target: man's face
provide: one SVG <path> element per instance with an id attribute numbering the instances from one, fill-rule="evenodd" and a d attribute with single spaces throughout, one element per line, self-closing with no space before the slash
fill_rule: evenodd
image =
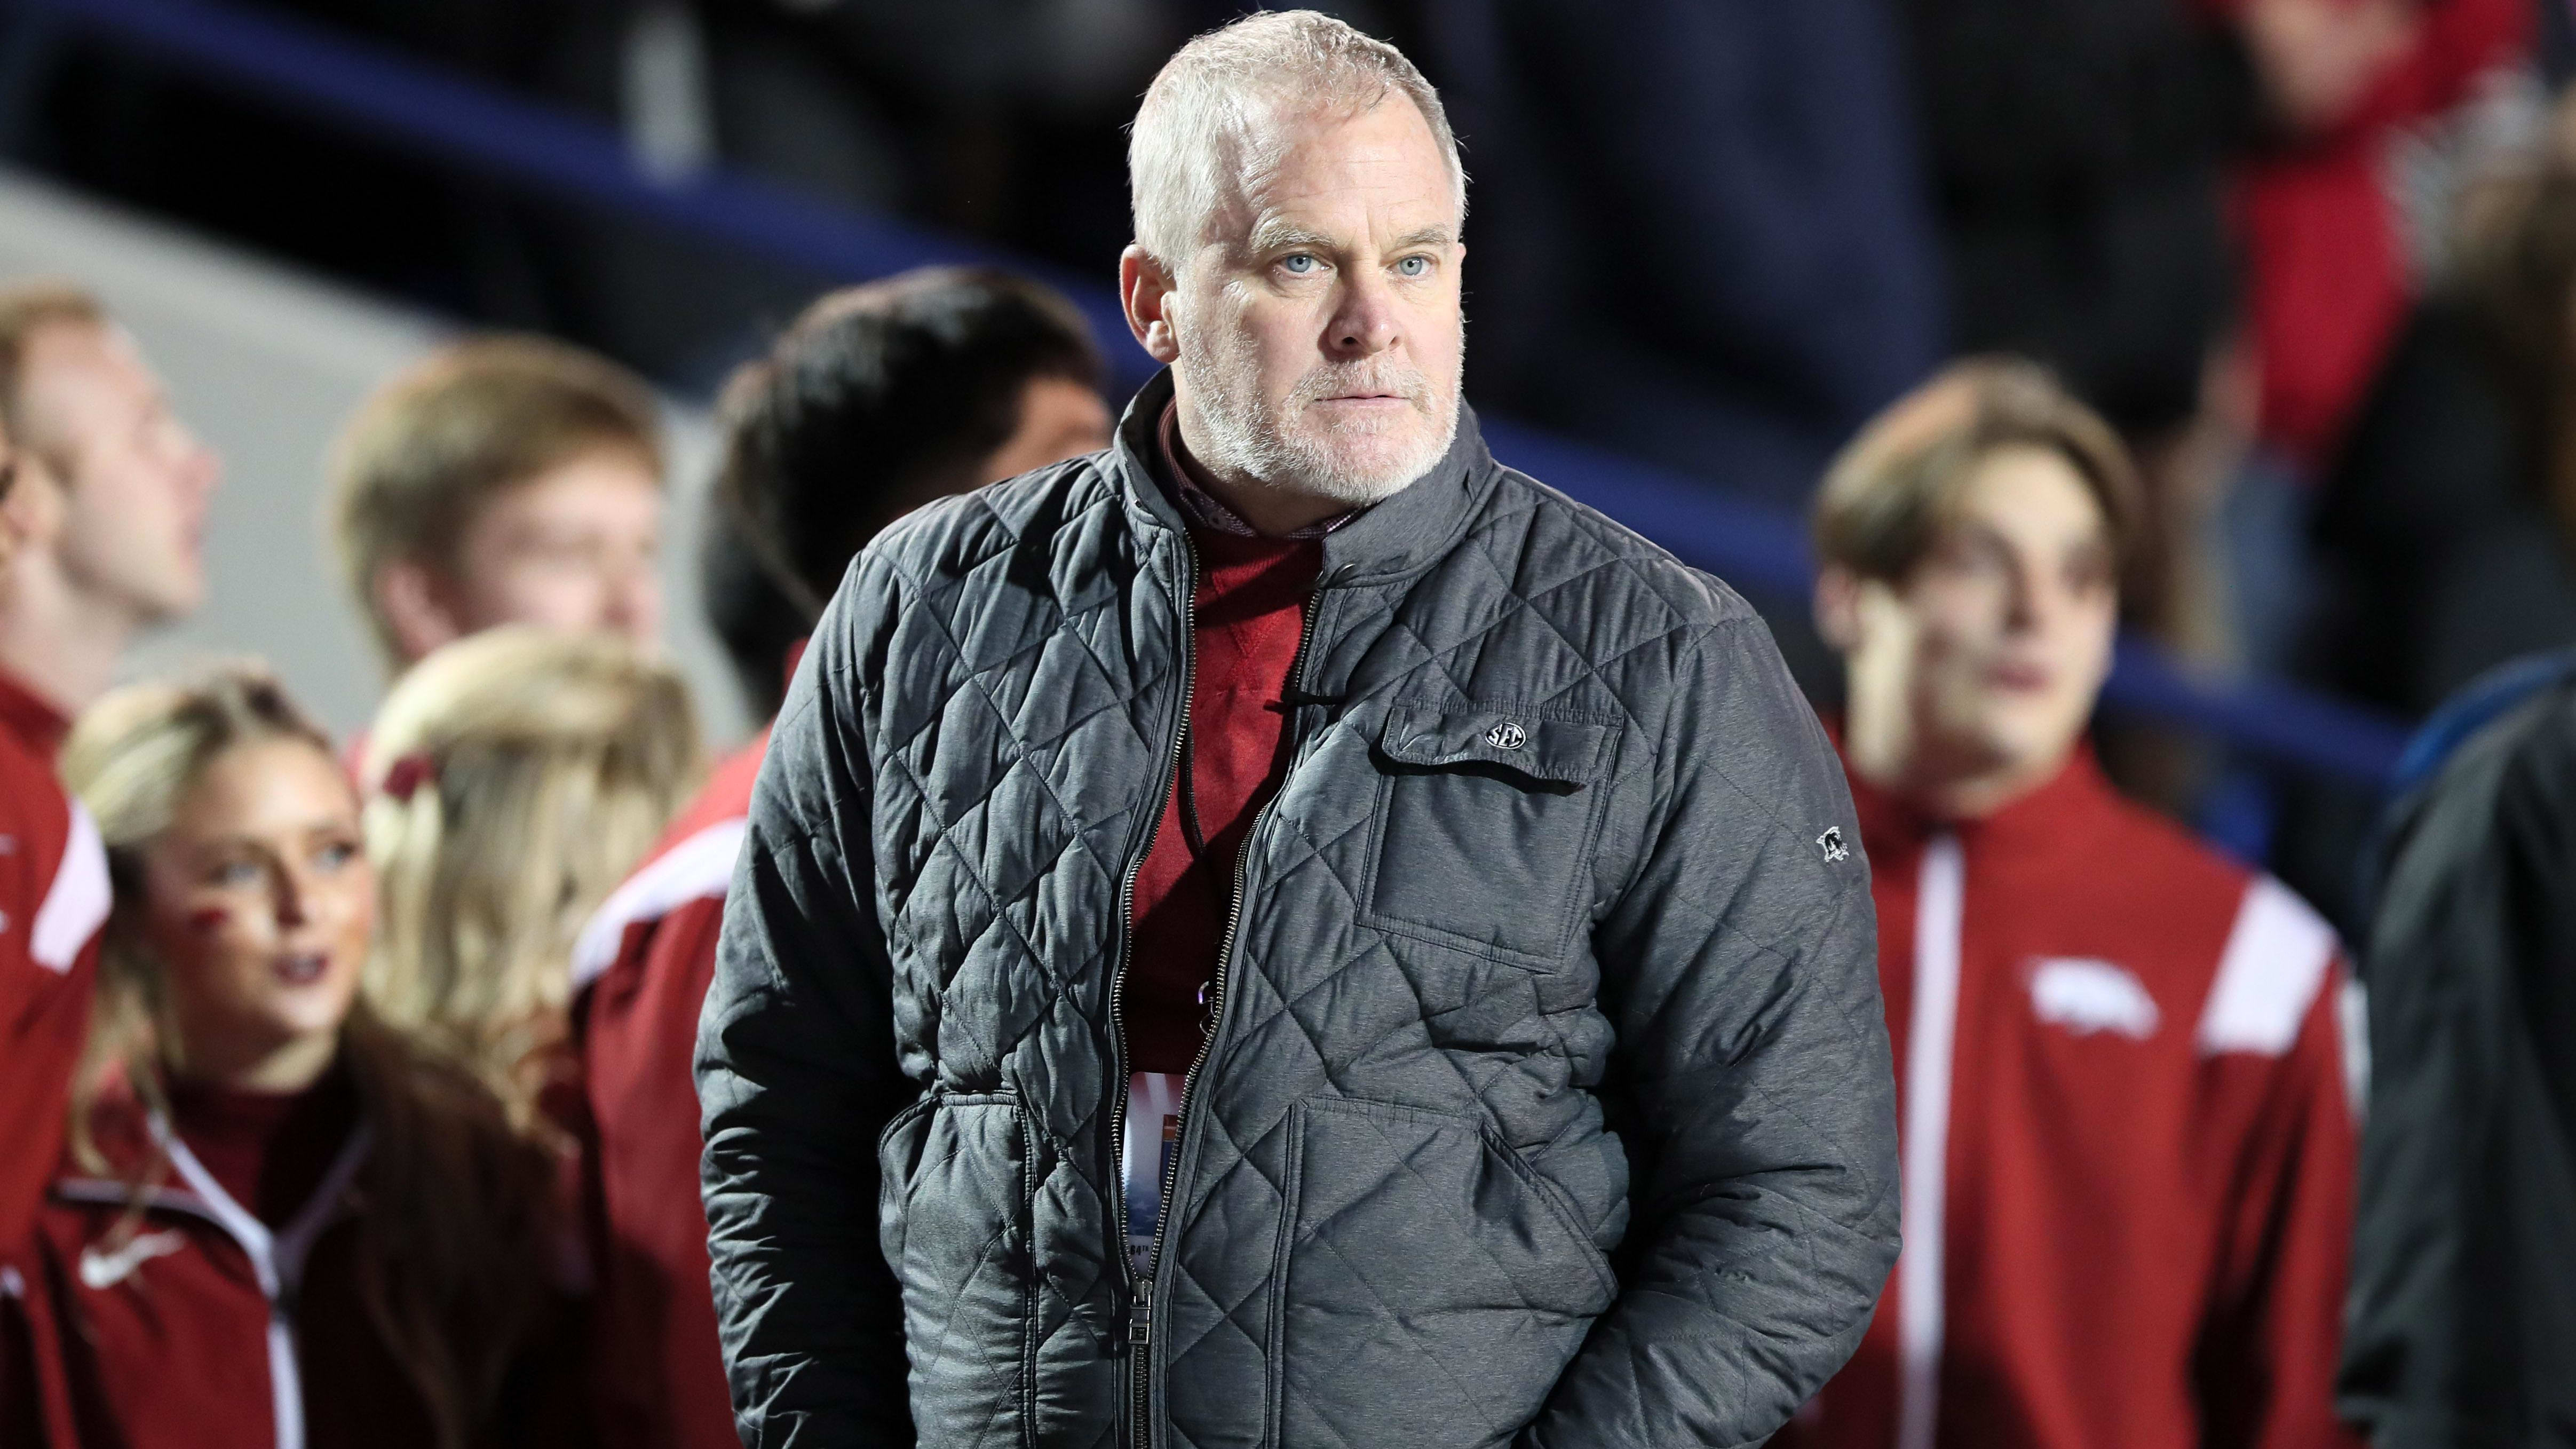
<path id="1" fill-rule="evenodd" d="M 69 586 L 104 607 L 120 610 L 136 625 L 166 621 L 194 611 L 206 593 L 201 544 L 208 507 L 221 471 L 216 457 L 174 415 L 158 381 L 122 332 L 92 324 L 68 321 L 40 327 L 26 344 L 22 403 L 28 437 L 17 453 L 21 486 L 47 489 L 53 497 L 53 545 Z"/>
<path id="2" fill-rule="evenodd" d="M 1981 462 L 1931 551 L 1901 585 L 1862 584 L 1858 591 L 1851 665 L 1855 712 L 1865 695 L 1907 716 L 1907 729 L 1932 767 L 1953 777 L 2004 776 L 2035 782 L 2056 767 L 2084 728 L 2111 661 L 2117 610 L 2116 569 L 2104 518 L 2093 494 L 2066 459 L 2051 449 L 2015 447 L 1997 451 Z"/>
<path id="3" fill-rule="evenodd" d="M 1463 344 L 1456 193 L 1444 154 L 1418 108 L 1399 96 L 1354 116 L 1277 116 L 1283 146 L 1277 165 L 1251 177 L 1219 212 L 1164 302 L 1168 336 L 1148 335 L 1147 348 L 1174 366 L 1185 439 L 1217 476 L 1359 506 L 1389 496 L 1428 471 L 1447 450 L 1457 423 Z"/>
<path id="4" fill-rule="evenodd" d="M 662 614 L 659 553 L 663 493 L 646 460 L 627 448 L 601 447 L 580 454 L 493 498 L 472 521 L 459 544 L 455 577 L 439 590 L 454 635 L 461 636 L 503 624 L 520 623 L 569 632 L 613 632 L 649 649 L 658 647 Z"/>

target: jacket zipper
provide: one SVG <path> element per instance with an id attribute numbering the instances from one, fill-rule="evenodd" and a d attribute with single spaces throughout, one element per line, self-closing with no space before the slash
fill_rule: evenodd
<path id="1" fill-rule="evenodd" d="M 1131 1381 L 1126 1408 L 1131 1422 L 1128 1443 L 1140 1449 L 1151 1440 L 1143 1410 L 1147 1399 L 1145 1362 L 1151 1339 L 1152 1277 L 1137 1278 L 1128 1241 L 1124 1138 L 1130 1080 L 1123 1023 L 1123 987 L 1133 948 L 1132 910 L 1135 884 L 1150 851 L 1164 803 L 1169 799 L 1186 740 L 1195 672 L 1195 591 L 1201 564 L 1185 529 L 1179 532 L 1189 569 L 1181 595 L 1181 684 L 1177 708 L 1178 719 L 1165 755 L 1160 788 L 1151 798 L 1149 822 L 1122 880 L 1117 918 L 1121 944 L 1109 991 L 1113 1070 L 1109 1132 L 1113 1170 L 1111 1174 L 1116 1207 L 1112 1223 L 1115 1257 L 1129 1295 L 1128 1345 Z"/>
<path id="2" fill-rule="evenodd" d="M 1162 1174 L 1159 1199 L 1161 1207 L 1147 1260 L 1150 1270 L 1140 1286 L 1145 1295 L 1130 1323 L 1135 1353 L 1133 1411 L 1137 1432 L 1134 1449 L 1151 1449 L 1150 1408 L 1151 1299 L 1159 1276 L 1160 1254 L 1175 1213 L 1174 1197 L 1190 1121 L 1189 1108 L 1198 1074 L 1209 1059 L 1222 1026 L 1228 975 L 1242 917 L 1251 850 L 1301 757 L 1302 739 L 1272 794 L 1252 820 L 1239 847 L 1226 926 L 1220 938 L 1200 1047 L 1184 1077 L 1174 1114 L 1181 1134 Z M 1286 676 L 1284 694 L 1294 697 L 1304 694 L 1302 677 L 1325 579 L 1320 576 L 1302 611 L 1301 630 Z M 1123 1173 L 1121 1179 L 1123 1225 Z"/>

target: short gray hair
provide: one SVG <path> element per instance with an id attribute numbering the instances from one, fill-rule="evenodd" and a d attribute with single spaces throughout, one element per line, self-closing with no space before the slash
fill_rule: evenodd
<path id="1" fill-rule="evenodd" d="M 1362 114 L 1396 91 L 1412 101 L 1432 131 L 1451 172 L 1458 218 L 1464 222 L 1467 184 L 1458 146 L 1436 90 L 1401 51 L 1319 11 L 1297 10 L 1250 15 L 1189 41 L 1166 63 L 1149 87 L 1130 130 L 1129 169 L 1135 240 L 1168 268 L 1178 268 L 1199 243 L 1208 218 L 1225 201 L 1227 185 L 1277 162 L 1277 146 L 1258 137 L 1254 123 L 1270 114 Z"/>

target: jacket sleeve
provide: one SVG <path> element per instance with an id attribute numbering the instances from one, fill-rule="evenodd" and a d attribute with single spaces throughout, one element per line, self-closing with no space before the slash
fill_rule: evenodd
<path id="1" fill-rule="evenodd" d="M 2576 832 L 2576 693 L 2564 681 L 2469 739 L 2423 793 L 2401 806 L 2367 949 L 2371 1066 L 2340 1403 L 2379 1449 L 2490 1449 L 2553 1442 L 2541 1427 L 2576 1423 L 2576 1215 L 2576 971 L 2576 891 Z"/>
<path id="2" fill-rule="evenodd" d="M 1656 768 L 1661 789 L 1640 868 L 1595 930 L 1602 1003 L 1617 1036 L 1606 1094 L 1620 1114 L 1632 1167 L 1630 1227 L 1621 1251 L 1622 1290 L 1521 1440 L 1523 1449 L 1753 1444 L 1770 1435 L 1845 1362 L 1862 1335 L 1898 1251 L 1895 1090 L 1877 976 L 1875 917 L 1856 823 L 1837 760 L 1758 618 L 1721 621 L 1686 656 Z"/>
<path id="3" fill-rule="evenodd" d="M 2213 1073 L 2243 1073 L 2248 1081 L 2215 1078 L 2213 1095 L 2242 1096 L 2245 1114 L 2228 1134 L 2234 1160 L 2211 1174 L 2224 1186 L 2214 1307 L 2199 1350 L 2197 1375 L 2209 1441 L 2261 1449 L 2357 1449 L 2365 1441 L 2338 1420 L 2334 1401 L 2352 1226 L 2356 1146 L 2351 1099 L 2356 1088 L 2344 1039 L 2357 998 L 2347 991 L 2348 973 L 2339 960 L 2329 968 L 2289 1050 L 2278 1057 L 2228 1056 L 2210 1063 Z"/>
<path id="4" fill-rule="evenodd" d="M 818 629 L 787 696 L 752 802 L 748 835 L 729 894 L 715 974 L 701 1017 L 696 1067 L 706 1143 L 703 1171 L 714 1292 L 737 1429 L 747 1449 L 913 1443 L 905 1385 L 907 1360 L 897 1288 L 877 1241 L 878 1134 L 916 1091 L 899 1068 L 891 1015 L 890 963 L 877 912 L 871 836 L 872 776 L 860 731 L 862 688 L 850 617 L 865 578 L 856 572 Z"/>

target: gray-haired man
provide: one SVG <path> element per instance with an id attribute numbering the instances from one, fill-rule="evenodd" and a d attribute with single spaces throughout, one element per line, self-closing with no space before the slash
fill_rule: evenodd
<path id="1" fill-rule="evenodd" d="M 748 1444 L 1457 1446 L 1738 1445 L 1767 1436 L 1852 1350 L 1896 1253 L 1892 1095 L 1865 865 L 1837 765 L 1754 614 L 1724 586 L 1488 457 L 1459 401 L 1462 176 L 1437 98 L 1402 55 L 1320 15 L 1253 17 L 1184 47 L 1148 91 L 1130 150 L 1138 236 L 1120 271 L 1131 326 L 1170 371 L 1137 396 L 1112 449 L 930 507 L 888 531 L 857 561 L 803 660 L 760 781 L 699 1043 L 712 1249 L 736 1411 Z"/>

